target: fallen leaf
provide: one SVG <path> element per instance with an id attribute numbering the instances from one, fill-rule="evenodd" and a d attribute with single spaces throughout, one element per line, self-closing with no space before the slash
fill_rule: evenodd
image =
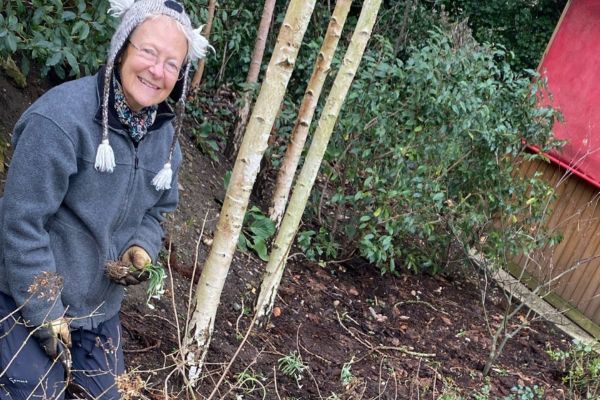
<path id="1" fill-rule="evenodd" d="M 445 324 L 449 326 L 453 325 L 452 321 L 447 317 L 443 316 L 440 317 L 441 319 L 444 323 Z"/>

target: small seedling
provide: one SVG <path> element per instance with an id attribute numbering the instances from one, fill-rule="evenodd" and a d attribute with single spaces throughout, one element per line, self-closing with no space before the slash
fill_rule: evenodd
<path id="1" fill-rule="evenodd" d="M 279 370 L 285 375 L 294 378 L 298 382 L 302 377 L 302 373 L 308 368 L 302 361 L 299 355 L 295 352 L 283 357 L 278 360 Z"/>
<path id="2" fill-rule="evenodd" d="M 257 375 L 252 369 L 248 368 L 236 375 L 236 386 L 243 390 L 245 394 L 249 395 L 259 389 L 262 393 L 262 399 L 266 399 L 266 390 L 264 386 L 261 382 L 262 377 L 259 375 Z"/>
<path id="3" fill-rule="evenodd" d="M 535 385 L 532 387 L 519 385 L 511 388 L 511 392 L 515 395 L 510 395 L 503 398 L 503 400 L 540 400 L 544 398 L 544 389 Z"/>
<path id="4" fill-rule="evenodd" d="M 352 357 L 352 359 L 348 362 L 343 364 L 340 375 L 340 378 L 343 385 L 346 386 L 350 384 L 354 378 L 353 373 L 352 375 L 351 368 L 352 364 L 354 361 L 354 357 Z"/>
<path id="5" fill-rule="evenodd" d="M 165 287 L 166 273 L 163 267 L 159 265 L 151 264 L 146 266 L 144 270 L 149 274 L 147 293 L 148 297 L 147 300 L 147 304 L 149 308 L 154 309 L 154 306 L 150 302 L 151 299 L 159 299 L 163 295 L 165 291 Z"/>
<path id="6" fill-rule="evenodd" d="M 166 277 L 166 273 L 163 267 L 157 264 L 149 264 L 141 270 L 132 265 L 119 261 L 114 261 L 106 263 L 106 272 L 109 277 L 114 280 L 119 280 L 123 278 L 128 274 L 139 274 L 148 273 L 147 302 L 148 307 L 154 310 L 154 306 L 150 302 L 151 299 L 160 299 L 160 296 L 165 292 L 164 284 Z"/>

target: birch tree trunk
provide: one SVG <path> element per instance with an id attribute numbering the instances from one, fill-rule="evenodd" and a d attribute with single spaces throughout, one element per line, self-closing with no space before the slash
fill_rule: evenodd
<path id="1" fill-rule="evenodd" d="M 297 54 L 310 19 L 316 0 L 291 0 L 277 39 L 276 47 L 272 56 L 255 106 L 249 121 L 232 173 L 210 252 L 204 266 L 196 291 L 196 300 L 195 309 L 189 321 L 186 343 L 186 359 L 189 370 L 188 376 L 191 384 L 195 384 L 198 378 L 209 346 L 220 297 L 240 233 L 251 190 L 260 167 L 260 162 L 267 147 L 268 137 L 284 95 L 296 61 Z"/>
<path id="2" fill-rule="evenodd" d="M 340 110 L 354 77 L 375 23 L 381 0 L 365 0 L 359 19 L 341 67 L 337 74 L 333 85 L 325 105 L 304 163 L 299 175 L 287 209 L 270 254 L 269 260 L 261 286 L 256 306 L 258 324 L 264 323 L 270 315 L 279 284 L 286 264 L 288 254 L 290 249 L 325 152 Z"/>
<path id="3" fill-rule="evenodd" d="M 209 39 L 215 12 L 216 0 L 209 0 L 208 7 L 208 12 L 207 21 L 205 26 L 203 30 L 203 34 L 207 40 Z M 205 65 L 205 60 L 204 58 L 199 61 L 197 70 L 192 80 L 191 88 L 193 89 L 197 87 L 201 81 Z"/>
<path id="4" fill-rule="evenodd" d="M 263 9 L 254 48 L 251 57 L 251 61 L 246 80 L 246 84 L 256 83 L 258 78 L 270 25 L 276 1 L 274 0 L 266 0 Z M 252 101 L 251 93 L 248 91 L 243 95 L 242 107 L 238 110 L 237 123 L 233 134 L 229 139 L 225 151 L 225 156 L 230 159 L 234 157 L 240 145 L 242 136 L 247 123 Z"/>
<path id="5" fill-rule="evenodd" d="M 330 69 L 331 62 L 339 41 L 352 0 L 338 0 L 334 10 L 322 45 L 311 77 L 308 84 L 291 136 L 276 182 L 271 207 L 269 211 L 270 217 L 278 227 L 288 200 L 289 194 L 309 129 L 325 80 Z"/>

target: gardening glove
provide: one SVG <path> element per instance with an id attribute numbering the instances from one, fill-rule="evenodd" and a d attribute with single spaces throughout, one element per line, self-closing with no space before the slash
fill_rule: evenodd
<path id="1" fill-rule="evenodd" d="M 70 375 L 71 365 L 71 355 L 69 349 L 71 346 L 71 338 L 68 320 L 62 317 L 55 320 L 45 323 L 33 330 L 32 335 L 38 342 L 43 351 L 48 355 L 51 360 L 58 360 L 63 366 L 67 375 Z"/>
<path id="2" fill-rule="evenodd" d="M 138 284 L 145 281 L 149 278 L 149 273 L 144 269 L 153 263 L 148 253 L 143 248 L 134 245 L 128 248 L 122 256 L 121 261 L 128 265 L 132 265 L 135 269 L 135 271 L 128 271 L 125 276 L 117 281 L 119 283 L 125 286 Z"/>

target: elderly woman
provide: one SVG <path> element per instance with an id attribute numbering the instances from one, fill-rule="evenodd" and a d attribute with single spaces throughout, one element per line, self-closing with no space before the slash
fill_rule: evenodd
<path id="1" fill-rule="evenodd" d="M 96 75 L 63 84 L 47 92 L 24 113 L 16 125 L 13 136 L 14 153 L 0 207 L 0 399 L 46 398 L 55 400 L 75 395 L 79 398 L 120 399 L 115 381 L 125 371 L 120 336 L 119 311 L 124 293 L 123 286 L 145 280 L 143 269 L 156 259 L 163 234 L 161 224 L 163 214 L 174 210 L 178 201 L 176 175 L 182 157 L 176 139 L 180 128 L 191 61 L 204 56 L 208 43 L 192 25 L 181 4 L 172 0 L 111 0 L 111 12 L 122 19 L 111 41 L 106 66 Z M 117 281 L 110 280 L 105 273 L 105 264 L 118 259 L 139 269 Z M 165 100 L 170 97 L 179 102 L 176 116 Z"/>

